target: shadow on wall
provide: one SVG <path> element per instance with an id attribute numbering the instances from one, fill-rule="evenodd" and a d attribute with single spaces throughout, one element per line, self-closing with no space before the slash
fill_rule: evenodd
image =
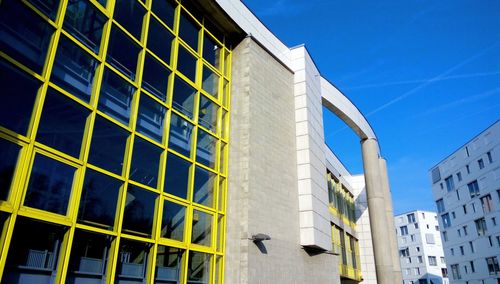
<path id="1" fill-rule="evenodd" d="M 366 210 L 368 210 L 367 200 L 366 191 L 366 187 L 363 187 L 363 188 L 354 200 L 355 208 L 355 222 L 358 223 L 359 219 L 364 214 Z"/>

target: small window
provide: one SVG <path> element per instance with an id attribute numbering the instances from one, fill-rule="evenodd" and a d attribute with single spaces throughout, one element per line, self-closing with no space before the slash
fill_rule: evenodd
<path id="1" fill-rule="evenodd" d="M 456 215 L 454 211 L 452 212 L 451 212 L 453 220 L 454 219 L 456 219 Z"/>
<path id="2" fill-rule="evenodd" d="M 402 236 L 407 235 L 408 235 L 408 230 L 407 226 L 401 226 L 400 228 L 400 232 Z"/>
<path id="3" fill-rule="evenodd" d="M 466 225 L 462 227 L 464 232 L 465 233 L 463 234 L 467 236 L 468 235 L 468 231 L 467 230 L 468 226 Z"/>
<path id="4" fill-rule="evenodd" d="M 488 213 L 492 211 L 493 209 L 492 198 L 490 194 L 488 194 L 480 198 L 482 207 L 484 213 Z"/>
<path id="5" fill-rule="evenodd" d="M 498 262 L 497 257 L 488 257 L 490 258 L 486 258 L 486 261 L 488 269 L 490 275 L 494 275 L 500 272 L 500 268 Z"/>
<path id="6" fill-rule="evenodd" d="M 447 191 L 449 192 L 455 189 L 453 178 L 453 176 L 450 176 L 445 179 L 445 180 Z"/>
<path id="7" fill-rule="evenodd" d="M 461 255 L 464 255 L 465 254 L 464 249 L 464 247 L 462 246 L 459 247 Z"/>
<path id="8" fill-rule="evenodd" d="M 438 213 L 443 213 L 445 210 L 444 202 L 443 199 L 440 199 L 436 201 L 436 204 Z"/>
<path id="9" fill-rule="evenodd" d="M 479 169 L 483 169 L 484 167 L 484 163 L 483 159 L 480 159 L 476 162 L 478 162 Z"/>
<path id="10" fill-rule="evenodd" d="M 441 215 L 443 226 L 445 228 L 447 228 L 451 226 L 451 221 L 448 213 L 444 213 L 446 214 Z"/>
<path id="11" fill-rule="evenodd" d="M 477 180 L 472 181 L 474 182 L 468 183 L 468 186 L 467 184 L 470 193 L 470 197 L 473 198 L 477 196 L 479 196 L 479 188 Z"/>
<path id="12" fill-rule="evenodd" d="M 462 181 L 462 176 L 461 172 L 459 172 L 456 174 L 457 178 L 457 179 L 459 182 Z"/>
<path id="13" fill-rule="evenodd" d="M 472 254 L 473 253 L 475 252 L 475 248 L 473 242 L 471 241 L 469 241 L 469 246 Z"/>
<path id="14" fill-rule="evenodd" d="M 435 244 L 435 241 L 434 234 L 430 233 L 426 233 L 428 234 L 425 234 L 426 242 L 428 244 Z"/>
<path id="15" fill-rule="evenodd" d="M 467 213 L 467 206 L 465 205 L 462 206 L 463 208 L 464 215 L 468 214 Z"/>
<path id="16" fill-rule="evenodd" d="M 491 151 L 487 152 L 487 156 L 488 160 L 489 163 L 493 163 L 493 160 L 491 152 L 489 152 Z"/>
<path id="17" fill-rule="evenodd" d="M 470 174 L 470 169 L 469 165 L 466 165 L 466 168 L 467 174 Z"/>
<path id="18" fill-rule="evenodd" d="M 416 229 L 420 228 L 419 227 L 418 223 L 414 223 L 414 228 Z"/>
<path id="19" fill-rule="evenodd" d="M 485 218 L 482 218 L 475 220 L 475 223 L 477 231 L 478 236 L 484 236 L 486 234 L 487 230 L 487 228 Z"/>
<path id="20" fill-rule="evenodd" d="M 437 266 L 437 258 L 434 256 L 428 256 L 428 261 L 430 266 Z"/>
<path id="21" fill-rule="evenodd" d="M 410 213 L 412 214 L 407 214 L 407 217 L 408 223 L 412 223 L 416 222 L 415 215 L 414 213 Z"/>

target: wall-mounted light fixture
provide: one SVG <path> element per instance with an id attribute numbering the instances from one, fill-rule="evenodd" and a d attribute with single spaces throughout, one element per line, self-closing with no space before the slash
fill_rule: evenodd
<path id="1" fill-rule="evenodd" d="M 265 240 L 271 240 L 271 237 L 269 235 L 261 233 L 257 233 L 259 234 L 255 234 L 251 236 L 252 237 L 248 239 L 251 240 L 254 242 L 261 242 Z"/>

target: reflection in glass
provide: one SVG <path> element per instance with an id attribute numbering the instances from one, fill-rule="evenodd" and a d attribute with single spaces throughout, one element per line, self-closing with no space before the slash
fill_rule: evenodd
<path id="1" fill-rule="evenodd" d="M 198 50 L 198 39 L 199 27 L 194 21 L 185 11 L 181 11 L 180 17 L 179 30 L 179 34 L 181 38 L 185 42 L 196 51 Z"/>
<path id="2" fill-rule="evenodd" d="M 139 4 L 137 0 L 120 0 L 115 2 L 115 8 L 113 16 L 123 27 L 137 39 L 140 40 L 142 28 L 142 23 L 145 12 L 145 9 Z"/>
<path id="3" fill-rule="evenodd" d="M 197 59 L 180 44 L 179 44 L 177 64 L 177 70 L 178 70 L 189 79 L 193 82 L 195 82 L 196 74 L 196 69 Z"/>
<path id="4" fill-rule="evenodd" d="M 116 274 L 114 283 L 119 284 L 125 284 L 144 283 L 148 257 L 150 246 L 149 244 L 138 242 L 125 239 L 121 239 L 120 244 Z"/>
<path id="5" fill-rule="evenodd" d="M 198 116 L 199 116 L 199 124 L 215 133 L 216 130 L 217 122 L 217 115 L 218 105 L 213 102 L 204 96 L 200 94 L 200 100 Z"/>
<path id="6" fill-rule="evenodd" d="M 211 242 L 212 220 L 213 216 L 207 213 L 201 211 L 193 210 L 192 230 L 191 243 L 198 244 L 206 246 L 211 246 Z"/>
<path id="7" fill-rule="evenodd" d="M 165 63 L 170 64 L 171 46 L 174 36 L 152 16 L 150 19 L 150 24 L 148 34 L 148 39 L 147 46 L 149 50 L 150 50 L 163 60 Z M 164 0 L 159 1 L 155 1 L 152 3 L 159 2 L 168 2 Z"/>
<path id="8" fill-rule="evenodd" d="M 121 72 L 132 80 L 136 80 L 135 79 L 137 64 L 137 59 L 140 49 L 140 47 L 133 42 L 133 40 L 115 26 L 112 26 L 109 42 L 107 57 L 107 61 Z"/>
<path id="9" fill-rule="evenodd" d="M 179 77 L 175 77 L 173 94 L 172 101 L 172 107 L 176 110 L 184 114 L 190 118 L 193 118 L 193 113 L 194 99 L 196 92 L 196 90 L 183 80 Z"/>
<path id="10" fill-rule="evenodd" d="M 208 254 L 194 251 L 190 251 L 188 259 L 188 273 L 187 284 L 208 284 L 210 277 L 210 264 L 212 256 Z"/>
<path id="11" fill-rule="evenodd" d="M 27 206 L 55 213 L 65 215 L 66 213 L 74 175 L 76 169 L 73 167 L 37 153 L 35 157 L 34 162 L 24 203 L 25 206 Z"/>
<path id="12" fill-rule="evenodd" d="M 229 135 L 229 128 L 228 124 L 229 116 L 228 112 L 225 110 L 223 110 L 222 115 L 221 128 L 222 138 L 227 139 L 228 139 Z"/>
<path id="13" fill-rule="evenodd" d="M 222 257 L 217 255 L 216 258 L 215 275 L 214 284 L 223 284 L 221 275 L 223 275 L 222 268 L 223 259 Z"/>
<path id="14" fill-rule="evenodd" d="M 226 107 L 229 105 L 229 98 L 230 86 L 228 81 L 226 80 L 224 80 L 223 91 L 221 98 L 223 103 Z"/>
<path id="15" fill-rule="evenodd" d="M 62 36 L 60 39 L 52 72 L 51 81 L 75 96 L 87 102 L 89 102 L 92 90 L 94 76 L 98 63 L 94 58 L 66 37 Z"/>
<path id="16" fill-rule="evenodd" d="M 223 142 L 221 142 L 221 148 L 219 168 L 220 173 L 225 174 L 226 172 L 226 167 L 225 158 L 227 155 L 227 144 Z"/>
<path id="17" fill-rule="evenodd" d="M 94 127 L 88 160 L 88 162 L 119 175 L 122 173 L 123 161 L 127 140 L 129 133 L 125 130 L 119 127 L 113 123 L 97 115 L 95 120 Z"/>
<path id="18" fill-rule="evenodd" d="M 55 20 L 56 15 L 60 0 L 28 0 L 28 2 L 32 3 L 35 7 L 48 17 L 53 20 Z"/>
<path id="19" fill-rule="evenodd" d="M 147 94 L 142 93 L 140 99 L 139 109 L 137 121 L 136 130 L 137 131 L 155 140 L 160 143 L 162 142 L 164 123 L 166 108 L 161 105 L 146 95 Z"/>
<path id="20" fill-rule="evenodd" d="M 74 157 L 79 157 L 85 125 L 89 110 L 80 105 L 67 97 L 50 88 L 47 92 L 39 125 L 36 140 L 49 146 L 61 151 Z"/>
<path id="21" fill-rule="evenodd" d="M 163 207 L 163 212 L 161 232 L 161 237 L 166 238 L 183 241 L 184 225 L 186 208 L 182 205 L 165 200 Z"/>
<path id="22" fill-rule="evenodd" d="M 213 198 L 215 183 L 216 174 L 213 173 L 200 167 L 196 167 L 195 171 L 195 175 L 193 193 L 193 201 L 213 208 Z"/>
<path id="23" fill-rule="evenodd" d="M 18 133 L 25 135 L 27 132 L 38 90 L 41 84 L 41 83 L 5 61 L 1 60 L 0 63 L 0 83 L 2 87 L 2 102 L 0 105 L 0 125 Z"/>
<path id="24" fill-rule="evenodd" d="M 115 215 L 120 187 L 122 186 L 122 182 L 111 177 L 89 169 L 87 169 L 81 197 L 78 215 L 78 222 L 85 222 L 111 229 L 114 225 Z"/>
<path id="25" fill-rule="evenodd" d="M 168 76 L 170 75 L 170 71 L 163 65 L 158 61 L 148 54 L 146 54 L 144 66 L 143 75 L 142 87 L 150 92 L 157 97 L 163 101 L 166 101 L 166 96 L 168 84 Z"/>
<path id="26" fill-rule="evenodd" d="M 155 206 L 155 202 L 158 195 L 153 192 L 135 186 L 129 185 L 126 195 L 126 199 L 122 230 L 131 233 L 150 236 L 152 228 Z"/>
<path id="27" fill-rule="evenodd" d="M 68 269 L 67 284 L 81 284 L 100 283 L 105 280 L 107 259 L 109 252 L 111 240 L 110 236 L 89 232 L 77 229 L 74 236 L 69 265 Z"/>
<path id="28" fill-rule="evenodd" d="M 54 30 L 50 25 L 39 16 L 20 1 L 16 0 L 4 0 L 0 2 L 0 50 L 31 69 L 40 74 L 42 72 L 51 37 Z"/>
<path id="29" fill-rule="evenodd" d="M 18 217 L 15 226 L 3 275 L 2 282 L 12 284 L 17 283 L 21 284 L 26 283 L 53 283 L 56 267 L 58 262 L 60 245 L 63 239 L 66 229 L 62 226 L 36 221 L 23 217 Z"/>
<path id="30" fill-rule="evenodd" d="M 0 196 L 0 200 L 7 200 L 9 194 L 12 181 L 21 146 L 15 144 L 3 139 L 0 139 Z"/>
<path id="31" fill-rule="evenodd" d="M 136 135 L 134 144 L 132 160 L 130 172 L 130 179 L 132 179 L 143 184 L 156 188 L 157 187 L 158 171 L 159 166 L 160 156 L 163 150 L 156 146 L 137 136 Z"/>
<path id="32" fill-rule="evenodd" d="M 179 249 L 160 245 L 158 247 L 156 260 L 155 283 L 162 283 L 175 284 L 180 283 L 180 278 L 181 264 L 184 252 L 184 250 Z"/>
<path id="33" fill-rule="evenodd" d="M 98 54 L 103 26 L 107 19 L 97 8 L 86 0 L 73 0 L 68 2 L 65 14 L 65 18 L 63 28 L 84 44 Z"/>
<path id="34" fill-rule="evenodd" d="M 204 65 L 203 69 L 202 88 L 214 97 L 217 98 L 218 94 L 219 80 L 219 76 L 216 74 L 211 70 L 205 66 Z"/>
<path id="35" fill-rule="evenodd" d="M 215 168 L 216 156 L 216 143 L 217 139 L 206 132 L 199 128 L 197 138 L 197 144 L 196 161 L 205 165 L 211 168 Z"/>
<path id="36" fill-rule="evenodd" d="M 173 24 L 175 11 L 176 3 L 172 0 L 155 0 L 152 4 L 152 11 L 168 26 L 173 29 Z"/>
<path id="37" fill-rule="evenodd" d="M 126 125 L 129 124 L 131 105 L 133 94 L 135 92 L 135 88 L 126 81 L 109 69 L 107 67 L 104 72 L 99 98 L 98 109 Z"/>
<path id="38" fill-rule="evenodd" d="M 188 183 L 189 171 L 191 163 L 171 153 L 169 153 L 167 158 L 167 162 L 165 178 L 164 191 L 166 192 L 185 199 L 187 198 Z"/>
<path id="39" fill-rule="evenodd" d="M 168 147 L 185 156 L 190 158 L 191 148 L 191 143 L 192 137 L 193 125 L 172 112 L 171 117 L 171 122 L 170 129 L 169 142 Z"/>
<path id="40" fill-rule="evenodd" d="M 212 65 L 218 69 L 220 68 L 220 60 L 221 46 L 215 42 L 211 36 L 209 36 L 207 32 L 204 33 L 203 50 L 203 58 L 209 62 Z"/>
<path id="41" fill-rule="evenodd" d="M 224 216 L 222 215 L 218 215 L 217 222 L 217 227 L 216 246 L 216 250 L 219 252 L 221 252 L 223 247 L 222 246 L 224 231 Z"/>
<path id="42" fill-rule="evenodd" d="M 220 211 L 224 211 L 225 207 L 225 195 L 226 179 L 222 177 L 219 177 L 218 196 L 217 201 L 218 199 L 218 210 Z"/>

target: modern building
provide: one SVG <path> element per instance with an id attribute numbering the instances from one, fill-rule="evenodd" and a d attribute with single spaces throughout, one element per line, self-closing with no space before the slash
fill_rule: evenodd
<path id="1" fill-rule="evenodd" d="M 401 267 L 404 284 L 445 284 L 449 283 L 444 255 L 436 212 L 417 210 L 395 216 L 394 219 L 396 229 Z"/>
<path id="2" fill-rule="evenodd" d="M 381 156 L 376 135 L 365 118 L 351 101 L 322 76 L 304 45 L 289 49 L 238 0 L 209 0 L 191 1 L 157 0 L 1 0 L 0 5 L 0 221 L 0 283 L 360 283 L 401 283 L 395 237 L 387 239 L 387 232 L 393 231 L 392 207 L 385 162 Z M 364 172 L 362 176 L 351 175 L 325 144 L 322 111 L 331 111 L 343 120 L 360 138 Z"/>
<path id="3" fill-rule="evenodd" d="M 495 284 L 500 283 L 500 268 L 498 262 L 500 255 L 500 227 L 497 223 L 500 217 L 500 122 L 499 120 L 433 167 L 430 171 L 433 195 L 436 202 L 447 266 L 451 283 L 488 284 Z"/>

